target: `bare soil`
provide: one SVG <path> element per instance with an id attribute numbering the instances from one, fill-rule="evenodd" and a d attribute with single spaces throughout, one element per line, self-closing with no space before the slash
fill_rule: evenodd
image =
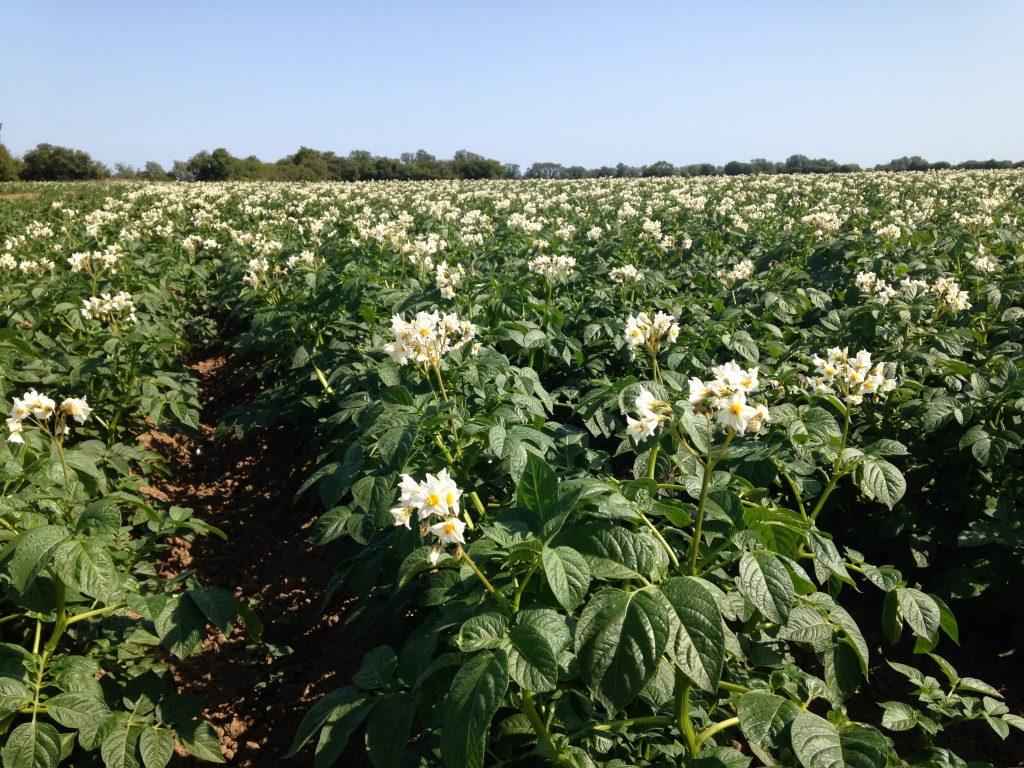
<path id="1" fill-rule="evenodd" d="M 0 194 L 0 200 L 32 199 L 37 198 L 39 193 L 10 193 L 8 194 Z"/>
<path id="2" fill-rule="evenodd" d="M 227 533 L 227 543 L 213 535 L 176 543 L 161 569 L 169 576 L 191 568 L 204 587 L 224 587 L 249 604 L 266 625 L 262 644 L 254 644 L 239 627 L 228 637 L 215 631 L 207 638 L 202 652 L 171 666 L 183 692 L 199 695 L 206 701 L 204 715 L 220 736 L 223 753 L 229 764 L 241 768 L 280 765 L 307 708 L 327 692 L 347 683 L 367 648 L 347 643 L 339 623 L 351 600 L 337 594 L 328 608 L 322 609 L 323 594 L 333 570 L 330 547 L 312 547 L 306 540 L 316 515 L 296 508 L 291 502 L 302 475 L 295 438 L 286 426 L 262 433 L 243 444 L 231 436 L 216 443 L 213 429 L 225 412 L 253 393 L 242 381 L 242 363 L 214 349 L 195 350 L 190 368 L 199 380 L 203 401 L 200 438 L 150 431 L 143 440 L 163 455 L 171 471 L 170 478 L 157 481 L 147 492 L 166 503 L 193 508 L 199 517 Z M 356 743 L 345 766 L 368 765 Z M 300 767 L 313 763 L 310 746 L 289 763 Z M 208 765 L 179 755 L 172 764 L 178 767 Z"/>

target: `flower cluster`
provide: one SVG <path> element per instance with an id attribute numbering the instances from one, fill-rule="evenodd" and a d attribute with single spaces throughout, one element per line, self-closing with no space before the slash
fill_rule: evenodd
<path id="1" fill-rule="evenodd" d="M 384 349 L 400 366 L 411 362 L 418 365 L 425 364 L 437 365 L 442 357 L 450 352 L 461 348 L 474 339 L 477 329 L 470 321 L 462 321 L 453 313 L 441 314 L 437 311 L 430 313 L 422 311 L 417 313 L 413 321 L 407 321 L 399 314 L 393 315 L 391 329 L 395 341 L 384 345 Z M 474 353 L 479 349 L 474 345 Z"/>
<path id="2" fill-rule="evenodd" d="M 571 275 L 576 264 L 575 258 L 568 256 L 541 254 L 532 259 L 528 266 L 530 271 L 540 274 L 553 283 L 567 281 Z"/>
<path id="3" fill-rule="evenodd" d="M 84 423 L 92 411 L 85 398 L 65 398 L 58 407 L 52 398 L 31 389 L 20 398 L 13 398 L 11 411 L 7 420 L 10 442 L 23 443 L 23 429 L 26 422 L 35 425 L 48 434 L 58 437 L 62 437 L 70 432 L 70 428 L 66 423 L 67 418 L 72 418 L 80 424 Z M 56 415 L 56 423 L 51 430 L 50 420 Z"/>
<path id="4" fill-rule="evenodd" d="M 451 299 L 455 297 L 456 293 L 455 289 L 465 276 L 465 268 L 460 264 L 450 268 L 447 261 L 443 261 L 436 266 L 435 275 L 435 281 L 436 285 L 440 290 L 442 298 Z"/>
<path id="5" fill-rule="evenodd" d="M 432 564 L 436 563 L 444 545 L 466 543 L 463 535 L 466 525 L 459 517 L 462 492 L 451 477 L 446 469 L 442 469 L 436 476 L 428 473 L 424 481 L 416 482 L 409 474 L 403 474 L 401 479 L 399 505 L 390 510 L 395 526 L 404 526 L 411 529 L 411 521 L 414 513 L 419 521 L 422 535 L 432 534 L 437 538 L 430 550 L 428 557 Z"/>
<path id="6" fill-rule="evenodd" d="M 863 293 L 874 293 L 877 300 L 881 305 L 886 305 L 900 293 L 873 272 L 859 271 L 855 278 L 855 284 Z"/>
<path id="7" fill-rule="evenodd" d="M 108 246 L 106 250 L 102 251 L 85 252 L 73 253 L 67 260 L 72 273 L 86 272 L 91 275 L 96 276 L 105 271 L 116 275 L 116 266 L 123 250 L 118 246 Z"/>
<path id="8" fill-rule="evenodd" d="M 308 250 L 304 250 L 297 254 L 293 254 L 286 259 L 286 267 L 293 270 L 299 267 L 315 268 L 317 265 L 317 259 L 313 252 Z"/>
<path id="9" fill-rule="evenodd" d="M 736 264 L 729 270 L 718 270 L 716 276 L 728 284 L 731 285 L 738 281 L 751 279 L 754 268 L 752 260 L 746 259 Z"/>
<path id="10" fill-rule="evenodd" d="M 632 282 L 640 281 L 643 277 L 643 273 L 638 270 L 632 265 L 625 265 L 625 266 L 613 268 L 610 272 L 610 276 L 613 281 L 622 285 Z"/>
<path id="11" fill-rule="evenodd" d="M 82 316 L 87 319 L 99 319 L 108 322 L 113 322 L 124 319 L 133 324 L 136 320 L 136 308 L 131 294 L 123 290 L 112 296 L 107 293 L 103 293 L 98 297 L 94 296 L 84 300 L 81 312 Z"/>
<path id="12" fill-rule="evenodd" d="M 759 386 L 758 368 L 744 369 L 733 361 L 711 368 L 714 379 L 705 381 L 693 376 L 689 381 L 689 401 L 696 411 L 714 415 L 716 422 L 743 435 L 747 430 L 756 433 L 764 423 L 770 420 L 769 411 L 764 404 L 751 405 L 747 399 L 748 394 L 756 391 Z"/>
<path id="13" fill-rule="evenodd" d="M 674 316 L 660 311 L 652 319 L 647 312 L 642 312 L 635 316 L 630 313 L 625 330 L 625 340 L 630 352 L 631 359 L 635 359 L 639 348 L 645 346 L 650 350 L 652 355 L 656 356 L 662 341 L 675 342 L 678 337 L 680 328 Z"/>
<path id="14" fill-rule="evenodd" d="M 972 306 L 967 292 L 962 290 L 958 282 L 950 277 L 940 279 L 929 287 L 929 291 L 937 295 L 941 305 L 955 311 L 969 310 Z"/>
<path id="15" fill-rule="evenodd" d="M 865 396 L 881 397 L 897 387 L 897 381 L 886 376 L 884 362 L 873 363 L 870 351 L 862 350 L 851 356 L 846 348 L 830 348 L 824 358 L 814 354 L 812 361 L 815 367 L 815 375 L 810 381 L 815 391 L 832 393 L 838 390 L 847 402 L 854 405 L 862 403 Z"/>
<path id="16" fill-rule="evenodd" d="M 242 280 L 243 284 L 256 288 L 265 282 L 270 272 L 270 266 L 269 261 L 265 258 L 253 258 L 248 261 L 247 266 L 247 271 Z"/>
<path id="17" fill-rule="evenodd" d="M 639 418 L 635 419 L 627 415 L 627 432 L 636 444 L 655 434 L 662 422 L 668 419 L 672 409 L 667 403 L 657 400 L 651 392 L 642 386 L 640 392 L 634 400 L 634 408 Z"/>

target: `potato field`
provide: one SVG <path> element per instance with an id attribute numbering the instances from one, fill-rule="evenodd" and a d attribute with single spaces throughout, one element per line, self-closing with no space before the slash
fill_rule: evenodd
<path id="1" fill-rule="evenodd" d="M 844 768 L 1007 766 L 1024 762 L 1024 170 L 604 180 L 483 182 L 0 184 L 0 395 L 9 411 L 0 451 L 0 752 L 3 768 L 157 768 L 200 764 L 492 768 L 543 765 Z"/>

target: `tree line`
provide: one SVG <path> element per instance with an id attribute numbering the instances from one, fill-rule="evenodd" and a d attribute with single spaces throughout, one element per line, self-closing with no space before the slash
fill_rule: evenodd
<path id="1" fill-rule="evenodd" d="M 357 149 L 345 155 L 305 147 L 274 162 L 265 162 L 255 156 L 237 157 L 224 148 L 200 151 L 187 160 L 174 162 L 169 170 L 152 160 L 139 169 L 119 162 L 111 169 L 82 150 L 41 143 L 18 159 L 0 143 L 0 181 L 66 181 L 110 178 L 191 181 L 218 181 L 241 180 L 290 181 L 429 180 L 440 179 L 554 179 L 617 178 L 767 174 L 812 174 L 856 172 L 866 170 L 856 164 L 796 154 L 781 162 L 758 158 L 746 162 L 733 160 L 723 165 L 704 163 L 677 166 L 664 160 L 643 166 L 620 164 L 589 169 L 578 165 L 568 166 L 553 162 L 536 162 L 523 171 L 518 164 L 500 162 L 466 150 L 458 150 L 451 159 L 440 159 L 422 149 L 392 158 Z M 876 166 L 871 170 L 900 172 L 945 169 L 991 169 L 1024 168 L 1024 161 L 996 160 L 970 160 L 954 165 L 948 162 L 930 162 L 917 155 L 901 157 Z"/>

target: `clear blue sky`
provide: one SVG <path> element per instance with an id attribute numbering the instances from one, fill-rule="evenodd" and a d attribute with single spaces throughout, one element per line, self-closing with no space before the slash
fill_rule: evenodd
<path id="1" fill-rule="evenodd" d="M 747 2 L 539 1 L 289 2 L 170 1 L 66 2 L 0 0 L 3 31 L 0 46 L 0 139 L 19 155 L 42 141 L 82 148 L 106 163 L 184 160 L 199 150 L 225 146 L 235 155 L 277 159 L 304 145 L 344 153 L 357 148 L 391 156 L 423 148 L 442 158 L 463 147 L 508 162 L 554 161 L 569 165 L 716 162 L 800 153 L 869 165 L 909 153 L 955 161 L 993 157 L 1024 160 L 1024 3 L 1020 0 Z"/>

